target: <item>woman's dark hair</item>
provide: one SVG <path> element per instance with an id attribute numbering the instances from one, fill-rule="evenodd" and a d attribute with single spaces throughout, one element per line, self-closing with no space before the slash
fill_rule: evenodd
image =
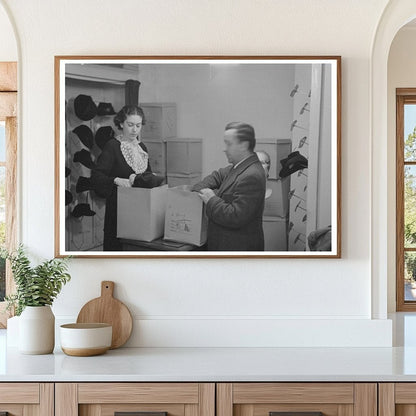
<path id="1" fill-rule="evenodd" d="M 236 130 L 236 136 L 240 142 L 244 142 L 244 141 L 248 142 L 248 150 L 253 151 L 255 147 L 256 143 L 255 134 L 254 128 L 250 125 L 246 123 L 240 122 L 231 122 L 226 125 L 225 130 L 229 130 L 234 129 Z"/>
<path id="2" fill-rule="evenodd" d="M 126 105 L 115 115 L 114 119 L 114 123 L 120 131 L 121 129 L 122 131 L 122 125 L 129 115 L 138 115 L 142 117 L 142 125 L 146 124 L 144 113 L 141 107 L 134 105 Z"/>

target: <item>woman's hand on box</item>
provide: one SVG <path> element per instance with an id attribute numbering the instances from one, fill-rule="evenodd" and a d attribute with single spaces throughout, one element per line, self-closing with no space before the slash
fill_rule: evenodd
<path id="1" fill-rule="evenodd" d="M 117 177 L 114 179 L 114 183 L 118 186 L 123 187 L 131 187 L 130 181 L 131 180 L 127 179 Z"/>
<path id="2" fill-rule="evenodd" d="M 130 186 L 133 186 L 134 181 L 137 175 L 133 173 L 133 174 L 130 175 L 128 181 L 129 179 Z"/>

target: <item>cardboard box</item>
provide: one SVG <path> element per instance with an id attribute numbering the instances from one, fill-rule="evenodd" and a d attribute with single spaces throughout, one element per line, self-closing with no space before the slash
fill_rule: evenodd
<path id="1" fill-rule="evenodd" d="M 169 188 L 177 187 L 180 186 L 184 185 L 188 185 L 192 186 L 201 181 L 201 174 L 195 173 L 197 174 L 172 174 L 168 173 L 167 176 L 167 181 Z"/>
<path id="2" fill-rule="evenodd" d="M 167 184 L 153 189 L 138 188 L 118 187 L 117 237 L 121 238 L 146 241 L 148 242 L 163 236 L 167 196 Z"/>
<path id="3" fill-rule="evenodd" d="M 265 200 L 265 205 L 263 215 L 268 216 L 279 216 L 283 217 L 287 215 L 289 211 L 289 203 L 290 181 L 290 176 L 285 178 L 276 180 L 268 180 L 266 186 L 266 197 L 268 188 L 272 191 L 270 196 Z"/>
<path id="4" fill-rule="evenodd" d="M 287 251 L 287 217 L 279 217 L 263 216 L 263 228 L 265 244 L 265 251 Z"/>
<path id="5" fill-rule="evenodd" d="M 262 150 L 268 153 L 270 157 L 271 165 L 270 163 L 269 179 L 276 179 L 280 178 L 279 173 L 282 167 L 280 160 L 285 159 L 291 152 L 292 147 L 292 143 L 290 139 L 257 139 L 256 144 L 255 151 L 259 151 Z"/>
<path id="6" fill-rule="evenodd" d="M 187 174 L 196 173 L 202 173 L 202 139 L 193 138 L 175 138 L 169 140 L 167 143 L 167 170 L 168 174 L 175 173 Z"/>
<path id="7" fill-rule="evenodd" d="M 167 203 L 165 220 L 164 239 L 169 240 L 192 244 L 198 246 L 205 244 L 207 237 L 207 230 L 208 220 L 205 214 L 205 208 L 203 202 L 197 193 L 184 189 L 187 187 L 178 187 L 168 189 L 167 194 Z"/>
<path id="8" fill-rule="evenodd" d="M 153 172 L 161 176 L 166 176 L 167 168 L 167 157 L 166 141 L 162 140 L 154 139 L 146 139 L 142 141 L 146 147 L 148 151 L 150 165 Z"/>
<path id="9" fill-rule="evenodd" d="M 139 105 L 143 110 L 145 117 L 146 124 L 143 127 L 141 133 L 143 141 L 146 141 L 143 139 L 154 139 L 163 140 L 169 138 L 176 137 L 177 133 L 177 126 L 176 103 L 143 103 Z"/>

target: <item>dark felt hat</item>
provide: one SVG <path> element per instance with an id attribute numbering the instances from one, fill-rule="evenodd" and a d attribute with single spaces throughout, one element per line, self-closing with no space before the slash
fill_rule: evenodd
<path id="1" fill-rule="evenodd" d="M 70 175 L 71 171 L 71 169 L 67 167 L 65 167 L 65 177 L 68 177 Z"/>
<path id="2" fill-rule="evenodd" d="M 80 176 L 77 181 L 76 186 L 76 192 L 79 193 L 87 191 L 92 189 L 91 180 L 91 178 Z"/>
<path id="3" fill-rule="evenodd" d="M 82 124 L 75 128 L 73 131 L 78 137 L 84 146 L 85 146 L 90 149 L 93 147 L 93 134 L 91 130 L 88 126 Z"/>
<path id="4" fill-rule="evenodd" d="M 99 128 L 96 132 L 95 137 L 95 141 L 98 147 L 102 150 L 107 142 L 111 139 L 114 138 L 115 134 L 113 128 L 110 126 L 104 126 Z"/>
<path id="5" fill-rule="evenodd" d="M 93 216 L 96 214 L 95 212 L 91 210 L 90 205 L 86 203 L 81 203 L 76 205 L 71 213 L 71 215 L 77 218 L 84 216 Z"/>
<path id="6" fill-rule="evenodd" d="M 107 103 L 101 102 L 98 104 L 97 111 L 97 115 L 100 116 L 105 116 L 114 115 L 116 114 L 113 107 L 111 103 Z"/>
<path id="7" fill-rule="evenodd" d="M 164 177 L 158 176 L 150 172 L 145 172 L 142 174 L 136 175 L 135 179 L 132 186 L 134 187 L 147 188 L 152 188 L 160 186 L 164 181 L 165 179 Z"/>
<path id="8" fill-rule="evenodd" d="M 308 160 L 302 155 L 297 151 L 296 151 L 289 154 L 287 158 L 281 160 L 282 169 L 280 170 L 279 175 L 281 178 L 285 178 L 295 172 L 308 167 Z"/>
<path id="9" fill-rule="evenodd" d="M 74 109 L 76 116 L 80 119 L 84 121 L 88 121 L 94 118 L 97 114 L 97 107 L 93 100 L 92 100 L 91 96 L 80 94 L 75 98 L 74 103 Z"/>
<path id="10" fill-rule="evenodd" d="M 82 149 L 74 154 L 73 161 L 81 163 L 81 164 L 90 169 L 94 169 L 95 165 L 91 158 L 91 154 L 85 149 Z"/>
<path id="11" fill-rule="evenodd" d="M 71 192 L 67 190 L 65 190 L 65 206 L 69 205 L 73 200 L 73 197 Z"/>

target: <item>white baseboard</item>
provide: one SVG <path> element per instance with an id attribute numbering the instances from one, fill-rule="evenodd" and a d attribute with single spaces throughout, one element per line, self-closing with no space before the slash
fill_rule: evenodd
<path id="1" fill-rule="evenodd" d="M 206 317 L 202 319 L 159 319 L 155 318 L 149 319 L 141 317 L 135 319 L 131 338 L 124 346 L 129 347 L 392 347 L 392 320 L 350 319 L 261 319 L 256 318 L 234 319 L 213 319 Z M 63 323 L 74 322 L 75 317 L 56 317 L 56 327 Z"/>

